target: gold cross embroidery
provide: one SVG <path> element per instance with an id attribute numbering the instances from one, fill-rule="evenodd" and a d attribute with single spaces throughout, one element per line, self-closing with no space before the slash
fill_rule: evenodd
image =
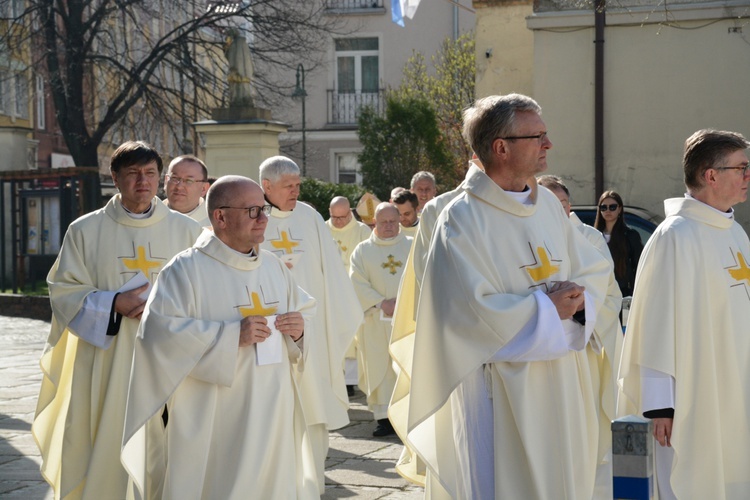
<path id="1" fill-rule="evenodd" d="M 528 267 L 526 269 L 533 281 L 538 282 L 544 281 L 554 274 L 559 271 L 559 266 L 552 265 L 545 249 L 541 246 L 536 248 L 539 258 L 540 265 L 534 268 Z"/>
<path id="2" fill-rule="evenodd" d="M 151 269 L 160 267 L 162 262 L 146 259 L 145 248 L 142 246 L 138 246 L 135 252 L 136 256 L 135 258 L 120 257 L 124 265 L 129 269 L 142 271 L 147 278 L 150 278 Z"/>
<path id="3" fill-rule="evenodd" d="M 741 252 L 737 252 L 737 258 L 739 263 L 737 268 L 731 269 L 727 269 L 731 277 L 738 281 L 747 280 L 750 284 L 750 269 L 747 264 Z"/>
<path id="4" fill-rule="evenodd" d="M 258 292 L 251 292 L 251 299 L 252 307 L 244 307 L 240 306 L 239 310 L 243 318 L 250 316 L 269 316 L 275 314 L 277 310 L 277 306 L 268 307 L 264 307 L 259 296 Z"/>
<path id="5" fill-rule="evenodd" d="M 390 274 L 395 275 L 397 271 L 396 267 L 400 267 L 403 265 L 401 261 L 395 261 L 394 255 L 388 255 L 388 259 L 387 262 L 381 264 L 382 268 L 387 269 L 385 268 L 390 268 Z"/>
<path id="6" fill-rule="evenodd" d="M 269 240 L 272 246 L 277 249 L 283 249 L 285 254 L 293 254 L 292 248 L 299 246 L 299 242 L 291 241 L 286 231 L 280 231 L 281 238 L 277 240 Z"/>
<path id="7" fill-rule="evenodd" d="M 343 244 L 341 240 L 337 240 L 337 242 L 341 251 L 345 253 L 347 251 L 347 247 L 344 245 Z"/>

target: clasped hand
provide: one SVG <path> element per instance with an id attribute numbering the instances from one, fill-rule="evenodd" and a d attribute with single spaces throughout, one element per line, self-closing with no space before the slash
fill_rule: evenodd
<path id="1" fill-rule="evenodd" d="M 569 281 L 562 281 L 554 283 L 547 294 L 557 311 L 561 320 L 569 319 L 577 312 L 584 309 L 585 304 L 584 287 Z"/>
<path id="2" fill-rule="evenodd" d="M 261 316 L 249 316 L 242 319 L 240 325 L 240 331 L 239 346 L 244 347 L 263 341 L 270 336 L 271 330 L 265 317 Z M 281 334 L 290 336 L 295 341 L 299 340 L 303 333 L 304 329 L 304 320 L 301 313 L 295 311 L 277 315 L 274 326 Z"/>

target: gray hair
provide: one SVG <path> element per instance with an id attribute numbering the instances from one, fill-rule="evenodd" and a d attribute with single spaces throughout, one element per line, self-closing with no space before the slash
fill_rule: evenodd
<path id="1" fill-rule="evenodd" d="M 527 96 L 515 93 L 511 94 L 490 96 L 477 100 L 473 106 L 463 110 L 463 136 L 484 166 L 492 166 L 492 145 L 495 139 L 512 135 L 514 131 L 516 112 L 533 112 L 541 115 L 541 108 L 535 100 Z"/>
<path id="2" fill-rule="evenodd" d="M 570 193 L 567 187 L 559 176 L 549 174 L 547 175 L 543 175 L 537 178 L 537 184 L 542 186 L 553 191 L 556 190 L 560 190 L 564 192 L 570 198 Z"/>
<path id="3" fill-rule="evenodd" d="M 425 171 L 420 171 L 414 174 L 410 182 L 410 187 L 413 188 L 418 181 L 423 180 L 427 180 L 431 181 L 433 185 L 436 185 L 436 181 L 435 177 L 431 172 Z"/>
<path id="4" fill-rule="evenodd" d="M 262 162 L 259 168 L 259 173 L 260 181 L 267 180 L 273 184 L 279 181 L 284 175 L 300 175 L 300 170 L 297 164 L 292 160 L 283 156 L 273 156 Z"/>

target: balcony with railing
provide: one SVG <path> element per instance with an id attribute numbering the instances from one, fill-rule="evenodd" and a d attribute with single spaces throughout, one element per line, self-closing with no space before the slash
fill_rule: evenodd
<path id="1" fill-rule="evenodd" d="M 385 9 L 383 0 L 326 0 L 325 4 L 327 13 L 334 14 L 385 14 Z"/>
<path id="2" fill-rule="evenodd" d="M 374 107 L 378 114 L 382 114 L 385 107 L 385 89 L 380 89 L 375 92 L 366 92 L 362 91 L 350 92 L 345 92 L 334 89 L 327 91 L 328 99 L 328 114 L 327 123 L 330 125 L 349 125 L 356 126 L 360 114 L 362 109 L 367 106 Z"/>

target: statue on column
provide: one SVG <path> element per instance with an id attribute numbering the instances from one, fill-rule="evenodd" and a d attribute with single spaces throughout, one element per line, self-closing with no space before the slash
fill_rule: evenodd
<path id="1" fill-rule="evenodd" d="M 255 90 L 252 85 L 253 69 L 253 64 L 249 47 L 245 37 L 237 28 L 232 28 L 227 31 L 227 37 L 224 47 L 224 52 L 229 64 L 228 82 L 229 84 L 229 107 L 254 107 L 254 102 Z"/>

